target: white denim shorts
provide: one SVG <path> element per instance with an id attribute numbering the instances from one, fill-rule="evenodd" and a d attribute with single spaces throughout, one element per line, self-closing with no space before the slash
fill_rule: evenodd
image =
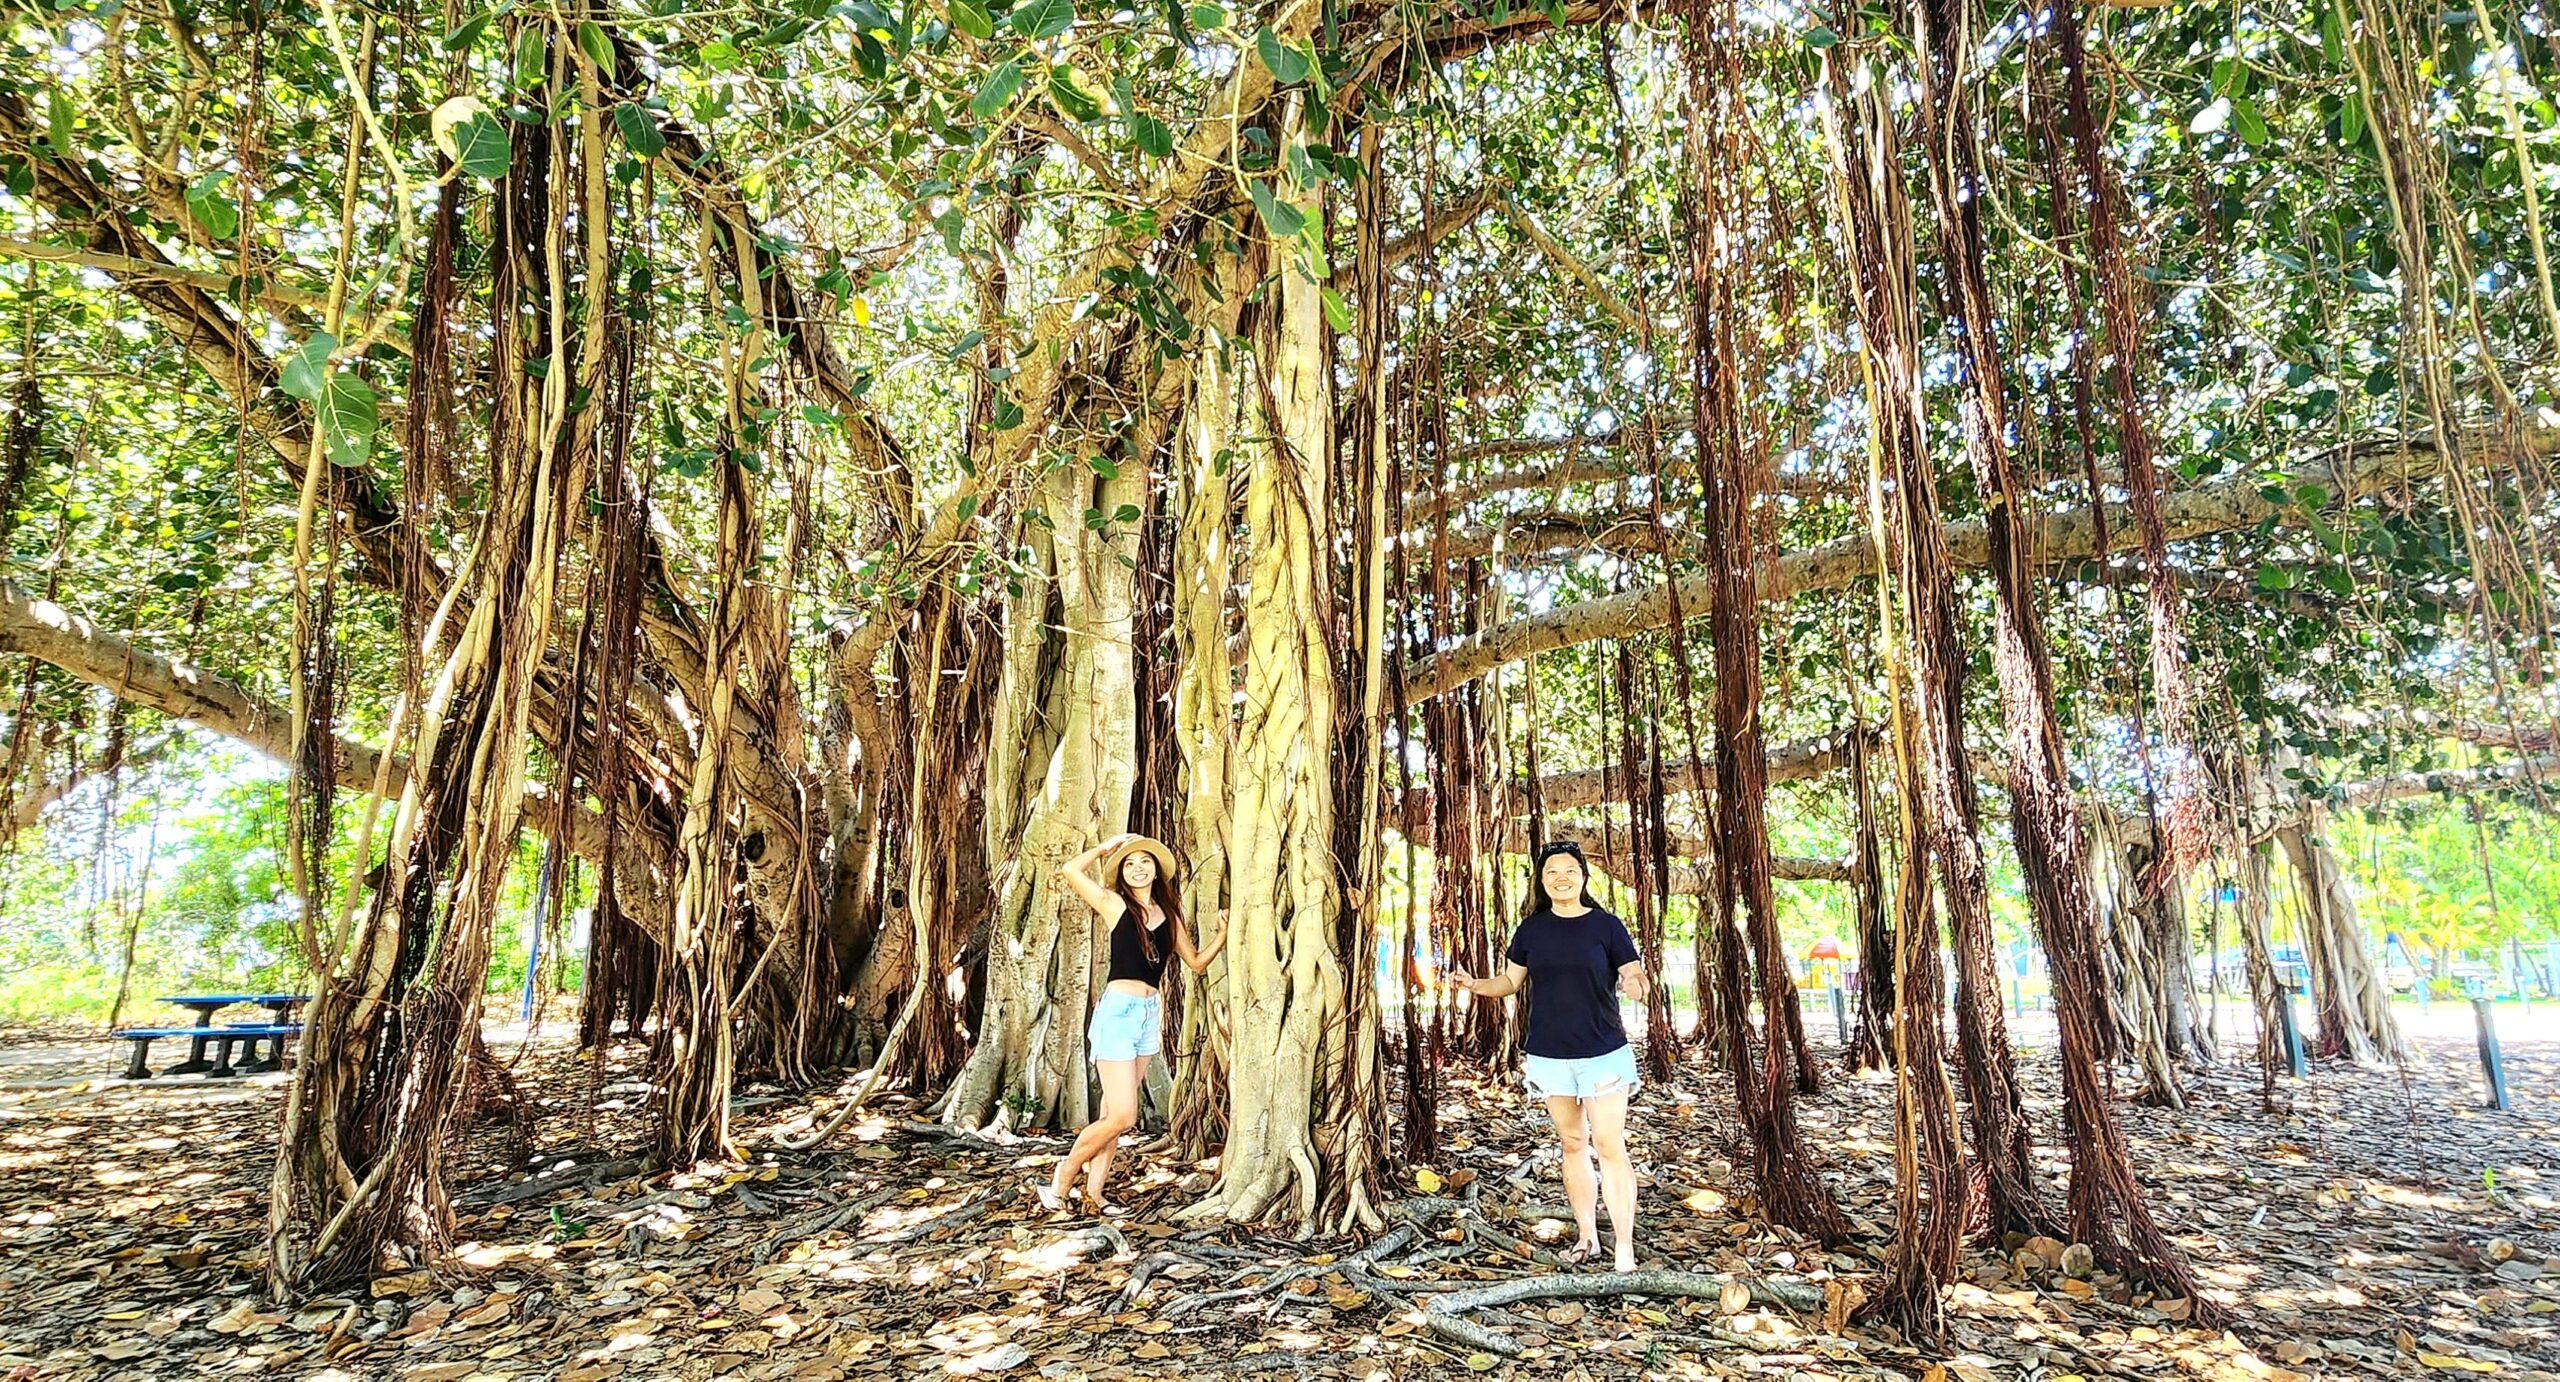
<path id="1" fill-rule="evenodd" d="M 1631 1046 L 1622 1046 L 1613 1051 L 1590 1058 L 1564 1059 L 1528 1055 L 1524 1057 L 1524 1080 L 1531 1095 L 1538 1098 L 1567 1097 L 1579 1100 L 1618 1094 L 1632 1094 L 1641 1087 L 1641 1078 Z"/>

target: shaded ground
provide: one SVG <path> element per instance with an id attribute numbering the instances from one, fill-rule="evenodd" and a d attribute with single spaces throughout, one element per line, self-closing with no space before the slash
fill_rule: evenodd
<path id="1" fill-rule="evenodd" d="M 2209 1335 L 2107 1276 L 2076 1280 L 2039 1260 L 1978 1247 L 1951 1299 L 1948 1346 L 1924 1351 L 1837 1317 L 1871 1283 L 1887 1217 L 1890 1085 L 1837 1078 L 1803 1113 L 1849 1208 L 1872 1232 L 1849 1253 L 1822 1253 L 1737 1218 L 1730 1124 L 1704 1071 L 1642 1094 L 1635 1117 L 1646 1253 L 1662 1266 L 1777 1280 L 1805 1309 L 1704 1298 L 1536 1300 L 1470 1315 L 1522 1350 L 1514 1359 L 1435 1336 L 1418 1308 L 1431 1291 L 1548 1273 L 1524 1256 L 1564 1231 L 1554 1152 L 1516 1093 L 1453 1079 L 1435 1185 L 1385 1251 L 1174 1228 L 1167 1221 L 1207 1177 L 1154 1160 L 1122 1196 L 1135 1212 L 1111 1225 L 1039 1215 L 1022 1189 L 1064 1146 L 1054 1138 L 998 1146 L 912 1130 L 894 1102 L 820 1152 L 698 1174 L 637 1178 L 616 1163 L 637 1145 L 636 1047 L 602 1073 L 552 1042 L 529 1046 L 517 1072 L 535 1105 L 543 1180 L 483 1178 L 465 1192 L 460 1250 L 450 1262 L 269 1313 L 256 1294 L 270 1129 L 282 1079 L 120 1081 L 120 1054 L 95 1038 L 0 1032 L 0 1377 L 742 1378 L 986 1375 L 1045 1378 L 1747 1376 L 1956 1378 L 2560 1376 L 2560 1040 L 2508 1038 L 2515 1113 L 2485 1113 L 2469 1040 L 2425 1035 L 2426 1058 L 2403 1072 L 2331 1066 L 2279 1087 L 2292 1112 L 2265 1116 L 2239 1044 L 2183 1114 L 2125 1106 L 2153 1204 L 2237 1324 Z M 2030 1046 L 2027 1071 L 2042 1145 L 2058 1142 L 2050 1051 Z M 751 1096 L 740 1119 L 749 1141 L 808 1110 L 802 1100 Z"/>

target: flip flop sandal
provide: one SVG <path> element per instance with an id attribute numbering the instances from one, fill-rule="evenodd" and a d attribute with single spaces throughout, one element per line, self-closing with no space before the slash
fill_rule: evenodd
<path id="1" fill-rule="evenodd" d="M 1569 1265 L 1576 1266 L 1587 1265 L 1600 1260 L 1602 1252 L 1597 1244 L 1578 1243 L 1558 1254 L 1560 1260 Z"/>

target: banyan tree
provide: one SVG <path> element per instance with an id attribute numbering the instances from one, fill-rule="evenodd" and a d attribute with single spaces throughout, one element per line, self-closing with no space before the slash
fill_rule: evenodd
<path id="1" fill-rule="evenodd" d="M 1186 860 L 1182 907 L 1229 941 L 1208 973 L 1181 983 L 1151 1112 L 1182 1156 L 1219 1159 L 1192 1216 L 1318 1235 L 1377 1228 L 1403 1161 L 1430 1159 L 1440 1079 L 1516 1055 L 1512 1018 L 1435 996 L 1435 968 L 1498 966 L 1537 842 L 1582 843 L 1664 985 L 1639 1024 L 1652 1072 L 1712 1071 L 1764 1216 L 1821 1240 L 1851 1236 L 1794 1113 L 1832 1078 L 1794 938 L 1805 915 L 1840 916 L 1861 973 L 1850 1062 L 1893 1072 L 1898 1206 L 1884 1314 L 1923 1334 L 1968 1236 L 2056 1232 L 2170 1297 L 2196 1288 L 2142 1193 L 2119 1102 L 2170 1103 L 2221 1054 L 2191 966 L 2223 879 L 2259 1012 L 2278 1002 L 2271 916 L 2304 950 L 2315 1055 L 2379 1062 L 2406 1054 L 2331 818 L 2425 797 L 2548 811 L 2560 331 L 2540 199 L 2551 187 L 2548 16 L 2362 0 L 2290 13 L 1943 0 L 1884 5 L 870 3 L 186 6 L 18 7 L 0 25 L 0 501 L 10 834 L 88 784 L 224 738 L 282 766 L 293 952 L 317 993 L 278 1138 L 268 1275 L 287 1294 L 448 1247 L 455 1139 L 509 1091 L 479 1031 L 509 880 L 590 899 L 581 1033 L 649 1044 L 657 1165 L 735 1157 L 734 1092 L 769 1081 L 830 1117 L 894 1084 L 958 1137 L 1078 1127 L 1098 1108 L 1083 1038 L 1101 939 L 1058 865 L 1124 830 L 1162 837 Z M 2003 990 L 2029 937 L 2059 1020 L 2060 1116 L 2030 1115 Z"/>

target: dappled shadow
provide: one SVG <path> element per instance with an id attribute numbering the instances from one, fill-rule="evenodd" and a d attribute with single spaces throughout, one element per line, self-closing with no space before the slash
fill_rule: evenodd
<path id="1" fill-rule="evenodd" d="M 1641 1094 L 1632 1121 L 1643 1174 L 1644 1252 L 1660 1266 L 1804 1282 L 1829 1308 L 1813 1312 L 1711 1299 L 1569 1300 L 1477 1312 L 1520 1351 L 1506 1360 L 1434 1336 L 1417 1292 L 1531 1274 L 1568 1233 L 1551 1140 L 1513 1088 L 1450 1072 L 1443 1161 L 1419 1179 L 1433 1191 L 1387 1251 L 1169 1226 L 1211 1172 L 1146 1160 L 1118 1192 L 1131 1214 L 1108 1222 L 1041 1215 L 1023 1191 L 1063 1147 L 1052 1137 L 998 1144 L 943 1135 L 892 1101 L 813 1154 L 648 1178 L 635 1173 L 647 1093 L 633 1047 L 599 1070 L 556 1043 L 536 1043 L 518 1071 L 541 1138 L 529 1174 L 460 1186 L 460 1247 L 449 1261 L 273 1311 L 257 1295 L 265 1186 L 280 1080 L 120 1082 L 105 1042 L 15 1034 L 0 1048 L 0 1366 L 30 1377 L 286 1375 L 303 1377 L 792 1378 L 984 1374 L 1064 1378 L 1516 1375 L 1912 1377 L 1940 1362 L 1954 1378 L 2131 1374 L 2256 1377 L 2478 1371 L 2529 1377 L 2560 1362 L 2560 1265 L 2540 1266 L 2560 1245 L 2560 1076 L 2535 1042 L 2508 1049 L 2518 1112 L 2481 1112 L 2469 1046 L 2434 1036 L 2406 1072 L 2323 1065 L 2308 1082 L 2278 1081 L 2290 1113 L 2261 1114 L 2255 1082 L 2237 1062 L 2191 1081 L 2186 1112 L 2123 1106 L 2148 1194 L 2212 1295 L 2235 1311 L 2234 1337 L 2183 1329 L 2179 1302 L 2157 1302 L 2104 1274 L 2064 1272 L 2059 1244 L 1977 1245 L 1951 1295 L 1947 1346 L 1929 1350 L 1837 1318 L 1873 1282 L 1889 1218 L 1890 1082 L 1843 1078 L 1803 1106 L 1804 1125 L 1863 1235 L 1840 1253 L 1751 1225 L 1718 1080 L 1702 1070 Z M 2022 1061 L 2052 1203 L 2061 1204 L 2058 1105 L 2048 1051 L 2030 1041 Z M 745 1134 L 804 1115 L 805 1102 L 762 1089 L 744 1099 Z"/>

